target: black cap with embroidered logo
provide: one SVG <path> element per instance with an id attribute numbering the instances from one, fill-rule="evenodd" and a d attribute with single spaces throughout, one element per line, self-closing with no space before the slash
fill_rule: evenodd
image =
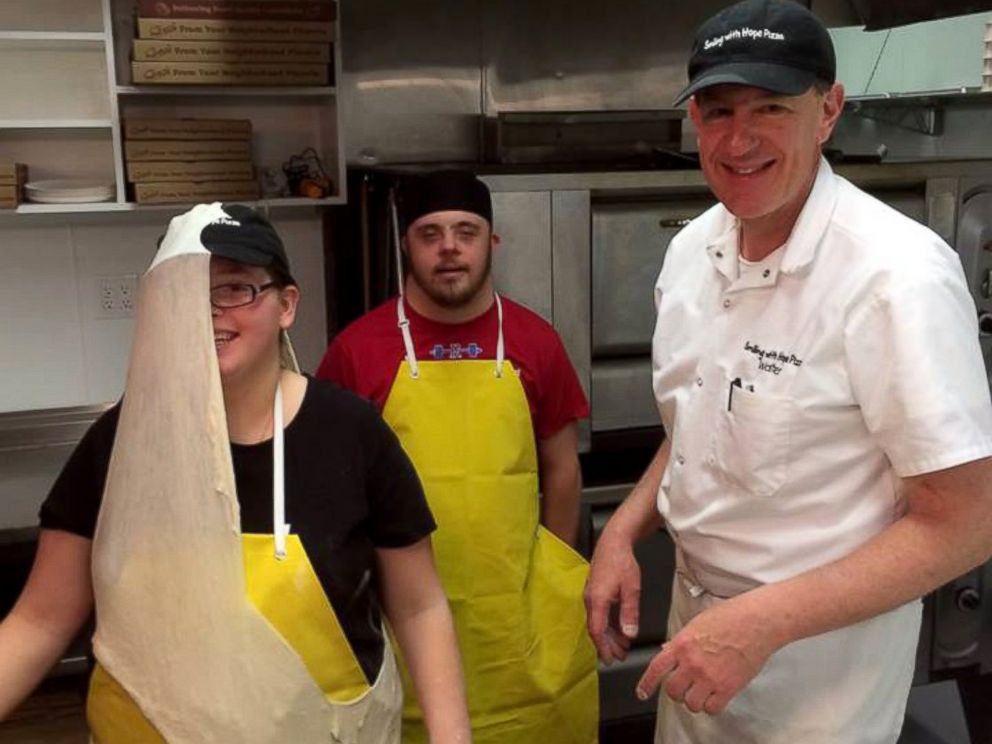
<path id="1" fill-rule="evenodd" d="M 290 271 L 288 257 L 281 239 L 269 221 L 257 211 L 241 204 L 224 204 L 220 206 L 227 217 L 213 221 L 202 229 L 200 236 L 202 244 L 211 254 L 244 264 L 269 268 L 277 273 L 276 278 L 295 284 Z"/>
<path id="2" fill-rule="evenodd" d="M 464 170 L 446 169 L 421 174 L 409 175 L 401 182 L 398 197 L 398 205 L 404 233 L 418 218 L 433 212 L 455 210 L 468 212 L 479 215 L 492 226 L 493 218 L 491 196 L 488 187 L 472 173 Z"/>
<path id="3" fill-rule="evenodd" d="M 806 92 L 817 80 L 831 85 L 836 79 L 836 65 L 834 49 L 830 36 L 823 24 L 808 10 L 793 0 L 743 0 L 721 11 L 705 22 L 697 31 L 688 65 L 689 85 L 675 98 L 674 105 L 678 105 L 703 88 L 720 84 L 736 84 L 752 86 L 785 95 L 799 95 Z"/>

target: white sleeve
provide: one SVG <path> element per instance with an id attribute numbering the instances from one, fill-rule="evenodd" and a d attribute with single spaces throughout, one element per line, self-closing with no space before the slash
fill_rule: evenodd
<path id="1" fill-rule="evenodd" d="M 845 331 L 846 360 L 853 390 L 868 429 L 889 458 L 897 474 L 903 477 L 939 470 L 992 455 L 992 406 L 978 335 L 976 310 L 959 266 L 938 260 L 915 272 L 890 276 L 847 320 Z"/>

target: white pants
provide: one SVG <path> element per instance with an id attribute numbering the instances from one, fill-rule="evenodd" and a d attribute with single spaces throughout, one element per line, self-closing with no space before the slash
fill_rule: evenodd
<path id="1" fill-rule="evenodd" d="M 913 674 L 923 604 L 917 600 L 870 620 L 846 628 L 795 642 L 774 653 L 760 673 L 718 715 L 692 714 L 683 704 L 672 702 L 662 690 L 659 699 L 655 744 L 894 744 L 900 733 Z M 693 616 L 724 600 L 707 593 L 694 598 L 689 593 L 681 576 L 675 575 L 667 637 L 672 638 Z"/>

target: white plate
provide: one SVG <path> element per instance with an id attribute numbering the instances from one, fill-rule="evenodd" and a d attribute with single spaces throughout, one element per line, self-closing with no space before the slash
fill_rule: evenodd
<path id="1" fill-rule="evenodd" d="M 114 197 L 115 190 L 114 186 L 98 182 L 79 179 L 71 180 L 48 180 L 28 182 L 24 186 L 25 198 L 29 201 L 40 203 L 53 203 L 57 204 L 76 203 L 88 203 L 106 201 Z"/>

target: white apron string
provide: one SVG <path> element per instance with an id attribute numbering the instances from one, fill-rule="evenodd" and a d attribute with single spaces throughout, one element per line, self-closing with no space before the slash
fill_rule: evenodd
<path id="1" fill-rule="evenodd" d="M 289 526 L 285 521 L 284 435 L 283 428 L 283 398 L 281 390 L 281 383 L 277 383 L 273 412 L 273 527 L 275 550 L 275 556 L 279 561 L 286 558 L 286 539 L 289 533 Z"/>
<path id="2" fill-rule="evenodd" d="M 397 300 L 397 309 L 398 325 L 400 329 L 405 347 L 406 359 L 409 365 L 411 378 L 416 379 L 420 376 L 411 333 L 409 329 L 409 321 L 406 315 L 405 311 L 403 294 L 401 293 Z"/>
<path id="3" fill-rule="evenodd" d="M 496 357 L 495 377 L 502 377 L 504 357 L 503 317 L 503 311 L 501 301 L 498 293 L 494 292 L 494 296 L 497 309 L 498 323 L 498 329 Z"/>
<path id="4" fill-rule="evenodd" d="M 419 370 L 412 335 L 409 328 L 410 324 L 405 312 L 404 299 L 402 293 L 397 299 L 397 313 L 398 325 L 404 342 L 406 358 L 410 368 L 410 376 L 414 379 L 419 378 Z M 502 377 L 505 355 L 505 348 L 503 330 L 503 311 L 500 296 L 494 291 L 494 297 L 497 309 L 498 328 L 495 371 L 495 377 Z"/>
<path id="5" fill-rule="evenodd" d="M 401 243 L 398 213 L 395 196 L 395 190 L 391 189 L 389 193 L 389 207 L 391 222 L 398 288 L 397 311 L 398 323 L 404 342 L 406 359 L 410 368 L 410 376 L 414 379 L 419 378 L 419 371 L 413 343 L 409 328 L 409 321 L 406 315 L 404 305 L 404 282 L 402 266 Z"/>

